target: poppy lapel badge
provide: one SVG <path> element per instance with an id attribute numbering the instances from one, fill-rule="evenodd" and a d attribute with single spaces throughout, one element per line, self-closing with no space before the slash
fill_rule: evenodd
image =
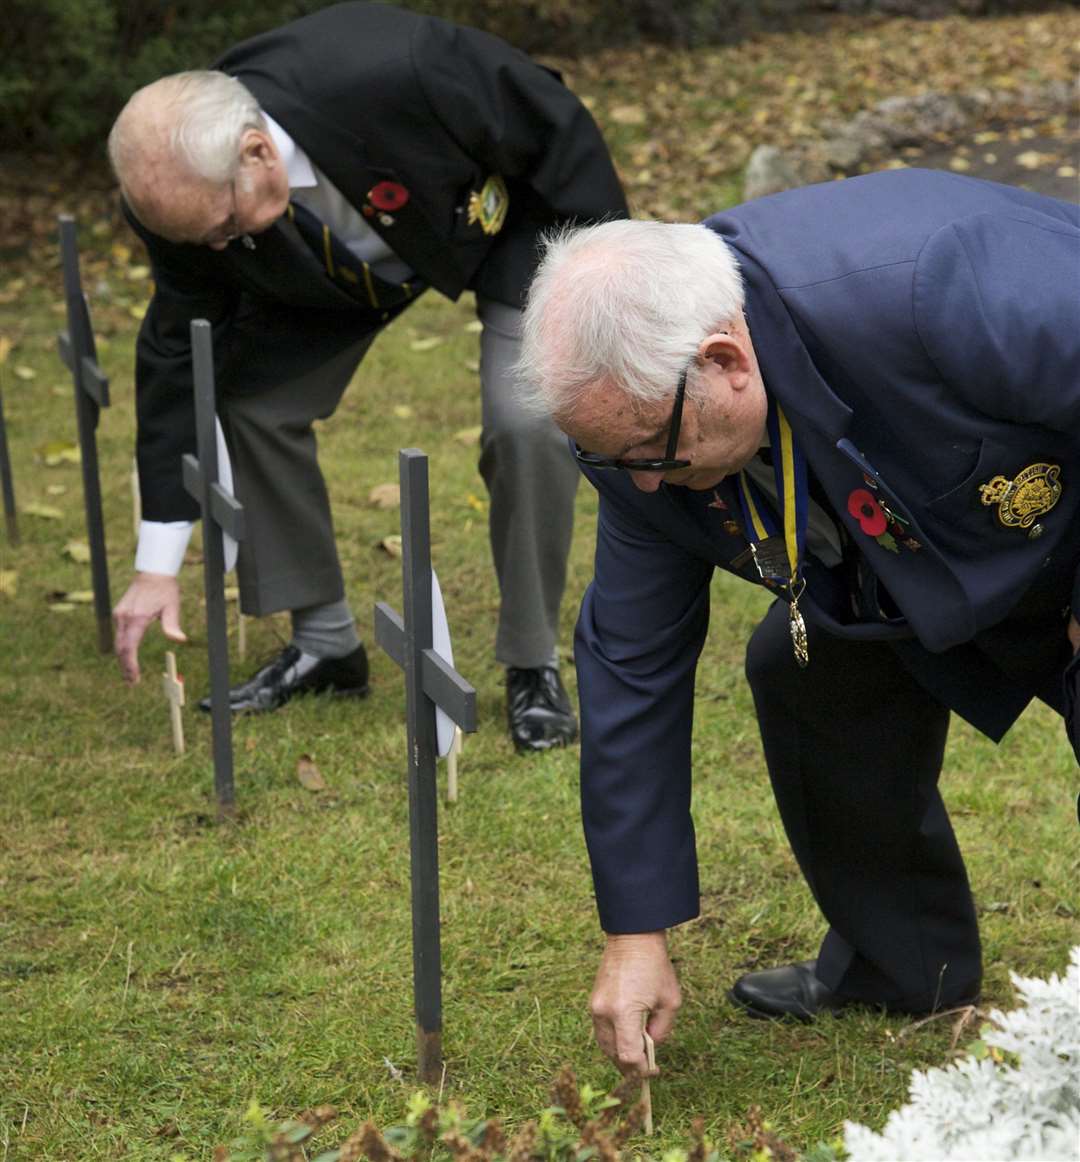
<path id="1" fill-rule="evenodd" d="M 488 235 L 495 235 L 503 226 L 508 208 L 509 196 L 505 180 L 496 173 L 487 179 L 479 192 L 472 191 L 469 196 L 467 218 L 469 224 L 479 223 L 483 232 Z"/>
<path id="2" fill-rule="evenodd" d="M 391 226 L 395 223 L 392 213 L 401 209 L 408 203 L 410 196 L 408 189 L 398 181 L 383 180 L 376 183 L 367 193 L 368 204 L 363 209 L 365 216 L 372 217 L 374 211 L 378 211 L 378 221 L 384 226 Z"/>
<path id="3" fill-rule="evenodd" d="M 922 548 L 922 543 L 909 534 L 910 520 L 893 510 L 881 499 L 868 489 L 860 488 L 852 490 L 848 498 L 848 513 L 859 523 L 860 531 L 876 540 L 879 545 L 890 552 L 898 553 L 901 546 L 915 553 Z"/>
<path id="4" fill-rule="evenodd" d="M 988 507 L 996 507 L 996 517 L 1003 527 L 1029 530 L 1030 538 L 1041 534 L 1042 526 L 1035 523 L 1038 517 L 1048 512 L 1056 505 L 1062 494 L 1061 466 L 1039 462 L 1024 467 L 1012 481 L 998 474 L 979 487 L 981 503 Z"/>

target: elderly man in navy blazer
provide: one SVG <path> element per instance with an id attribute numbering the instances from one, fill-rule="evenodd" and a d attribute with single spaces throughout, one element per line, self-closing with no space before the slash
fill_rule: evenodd
<path id="1" fill-rule="evenodd" d="M 937 786 L 951 711 L 999 740 L 1033 697 L 1064 710 L 1063 677 L 1078 644 L 1080 537 L 1080 209 L 1052 198 L 948 174 L 910 169 L 800 189 L 740 206 L 695 225 L 625 222 L 569 231 L 550 243 L 529 296 L 522 371 L 538 402 L 570 437 L 601 500 L 594 579 L 585 596 L 575 637 L 582 720 L 582 809 L 602 927 L 608 936 L 591 1003 L 598 1042 L 624 1071 L 643 1070 L 642 1019 L 657 1041 L 669 1034 L 680 997 L 664 933 L 698 914 L 698 880 L 691 812 L 691 735 L 695 666 L 707 632 L 710 575 L 717 566 L 769 587 L 777 597 L 749 642 L 746 664 L 774 792 L 793 851 L 829 927 L 816 959 L 744 975 L 731 997 L 753 1015 L 802 1017 L 857 1003 L 917 1014 L 972 1000 L 980 989 L 980 941 L 967 875 Z"/>
<path id="2" fill-rule="evenodd" d="M 538 233 L 559 223 L 625 216 L 626 204 L 608 152 L 588 111 L 553 73 L 493 36 L 389 5 L 345 2 L 234 46 L 212 70 L 164 78 L 134 94 L 112 128 L 110 152 L 131 221 L 148 248 L 156 288 L 137 345 L 138 459 L 144 511 L 134 581 L 117 606 L 117 651 L 127 679 L 138 680 L 138 647 L 148 624 L 159 618 L 167 635 L 181 637 L 177 575 L 196 508 L 181 486 L 181 456 L 194 447 L 189 328 L 193 317 L 213 324 L 222 425 L 249 523 L 237 564 L 241 604 L 246 613 L 292 612 L 292 639 L 279 656 L 229 695 L 235 711 L 272 711 L 297 694 L 323 690 L 354 697 L 367 690 L 368 666 L 346 595 L 311 423 L 332 413 L 375 335 L 430 287 L 451 298 L 475 291 L 481 321 L 482 473 L 491 497 L 491 544 L 501 595 L 494 654 L 507 669 L 508 722 L 518 750 L 538 750 L 572 741 L 578 729 L 557 670 L 557 632 L 578 473 L 559 431 L 518 407 L 507 370 L 518 354 L 521 299 L 536 262 Z"/>

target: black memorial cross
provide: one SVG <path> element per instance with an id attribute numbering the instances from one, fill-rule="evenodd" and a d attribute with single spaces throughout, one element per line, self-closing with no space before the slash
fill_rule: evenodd
<path id="1" fill-rule="evenodd" d="M 0 489 L 2 489 L 7 538 L 11 546 L 17 546 L 20 542 L 16 511 L 13 478 L 3 405 L 2 391 L 0 391 Z"/>
<path id="2" fill-rule="evenodd" d="M 211 326 L 205 319 L 191 322 L 191 335 L 198 458 L 185 453 L 182 465 L 185 490 L 200 503 L 203 520 L 203 546 L 215 790 L 221 815 L 232 815 L 235 809 L 231 723 L 229 700 L 229 664 L 224 576 L 225 570 L 224 532 L 239 542 L 244 536 L 244 514 L 242 505 L 220 484 L 216 429 L 216 399 Z"/>
<path id="3" fill-rule="evenodd" d="M 60 215 L 59 232 L 68 329 L 57 336 L 59 354 L 72 373 L 73 378 L 87 530 L 99 648 L 102 653 L 110 653 L 113 647 L 110 594 L 96 437 L 96 432 L 101 408 L 109 406 L 108 381 L 97 362 L 95 342 L 87 302 L 81 286 L 75 220 L 69 215 Z"/>
<path id="4" fill-rule="evenodd" d="M 418 449 L 403 449 L 399 454 L 402 518 L 404 619 L 383 602 L 376 603 L 374 633 L 379 646 L 405 671 L 409 790 L 414 997 L 417 1031 L 418 1076 L 428 1084 L 439 1081 L 442 1065 L 441 957 L 439 905 L 436 765 L 437 761 L 436 707 L 440 708 L 467 733 L 476 730 L 476 690 L 433 650 L 432 583 L 427 457 Z"/>

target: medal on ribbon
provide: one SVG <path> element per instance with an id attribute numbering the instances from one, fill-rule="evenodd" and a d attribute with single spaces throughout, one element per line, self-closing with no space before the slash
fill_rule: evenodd
<path id="1" fill-rule="evenodd" d="M 774 470 L 780 513 L 778 523 L 761 491 L 743 470 L 738 476 L 738 492 L 745 520 L 746 533 L 759 575 L 766 586 L 786 591 L 789 601 L 789 626 L 796 663 L 803 669 L 808 663 L 808 644 L 806 626 L 798 603 L 806 587 L 801 571 L 809 511 L 809 494 L 805 456 L 797 446 L 785 415 L 779 405 L 770 405 L 767 424 L 774 453 Z"/>

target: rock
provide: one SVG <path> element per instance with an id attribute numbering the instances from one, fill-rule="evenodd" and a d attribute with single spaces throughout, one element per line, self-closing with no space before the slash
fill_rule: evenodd
<path id="1" fill-rule="evenodd" d="M 744 200 L 749 200 L 795 187 L 802 183 L 792 160 L 787 154 L 775 146 L 764 145 L 756 148 L 749 159 L 744 176 Z"/>

